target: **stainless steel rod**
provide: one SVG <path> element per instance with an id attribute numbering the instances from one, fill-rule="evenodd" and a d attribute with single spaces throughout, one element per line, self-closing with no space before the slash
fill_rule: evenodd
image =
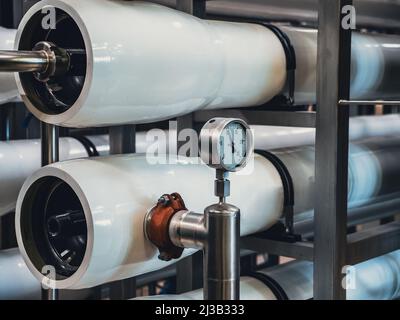
<path id="1" fill-rule="evenodd" d="M 0 72 L 44 72 L 48 67 L 49 63 L 49 59 L 48 54 L 44 51 L 0 51 Z"/>
<path id="2" fill-rule="evenodd" d="M 42 161 L 42 167 L 59 161 L 59 132 L 58 127 L 53 125 L 41 122 L 41 143 L 42 143 L 41 147 L 42 153 L 41 157 Z"/>
<path id="3" fill-rule="evenodd" d="M 339 100 L 339 104 L 340 106 L 355 105 L 372 105 L 370 106 L 379 105 L 391 105 L 396 106 L 400 105 L 400 101 L 390 100 Z"/>
<path id="4" fill-rule="evenodd" d="M 41 122 L 41 157 L 42 167 L 59 161 L 59 130 L 57 126 Z M 59 293 L 58 289 L 42 289 L 42 300 L 59 300 Z"/>

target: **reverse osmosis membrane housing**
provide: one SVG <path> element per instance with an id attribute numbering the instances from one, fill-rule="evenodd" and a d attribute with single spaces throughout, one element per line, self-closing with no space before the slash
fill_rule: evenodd
<path id="1" fill-rule="evenodd" d="M 19 140 L 0 142 L 0 174 L 4 188 L 0 188 L 0 216 L 6 214 L 15 209 L 15 204 L 20 190 L 25 180 L 41 167 L 40 156 L 40 140 Z M 315 141 L 315 129 L 309 128 L 279 127 L 271 126 L 253 126 L 255 149 L 266 150 L 308 145 L 313 145 Z M 351 118 L 349 136 L 352 141 L 366 138 L 400 134 L 400 116 L 395 114 L 380 116 L 363 116 Z M 168 152 L 170 140 L 176 141 L 176 130 L 164 131 L 157 130 L 153 132 L 137 132 L 136 137 L 136 153 L 145 153 L 150 150 L 156 141 L 161 148 Z M 60 160 L 74 159 L 88 156 L 85 146 L 73 138 L 60 138 Z M 99 155 L 109 155 L 109 146 L 108 135 L 86 137 L 93 144 Z"/>
<path id="2" fill-rule="evenodd" d="M 199 158 L 170 158 L 177 163 L 157 164 L 154 158 L 143 155 L 124 155 L 118 156 L 76 160 L 51 165 L 41 169 L 28 179 L 23 186 L 17 202 L 16 215 L 16 228 L 18 244 L 28 267 L 40 281 L 44 277 L 40 272 L 45 265 L 53 265 L 57 271 L 57 280 L 55 284 L 59 288 L 80 289 L 135 276 L 166 267 L 171 263 L 158 260 L 158 250 L 146 239 L 143 228 L 146 213 L 154 206 L 161 195 L 177 191 L 182 195 L 187 207 L 201 213 L 208 204 L 218 201 L 213 194 L 214 171 L 199 162 Z M 383 196 L 398 195 L 400 190 L 396 182 L 400 176 L 395 154 L 400 153 L 399 139 L 385 137 L 352 144 L 350 151 L 349 174 L 349 208 L 371 203 Z M 282 216 L 284 201 L 284 187 L 277 169 L 270 161 L 261 156 L 255 156 L 253 169 L 248 175 L 236 174 L 231 176 L 232 186 L 230 202 L 241 208 L 241 236 L 248 235 L 266 230 L 277 222 Z M 295 214 L 313 209 L 314 181 L 314 151 L 312 146 L 274 151 L 286 166 L 292 177 L 295 191 Z M 194 252 L 187 249 L 186 256 Z"/>
<path id="3" fill-rule="evenodd" d="M 17 74 L 19 89 L 28 108 L 42 121 L 73 127 L 92 126 L 103 126 L 120 123 L 139 123 L 165 119 L 203 108 L 237 107 L 260 104 L 270 99 L 280 91 L 285 82 L 285 57 L 279 39 L 264 26 L 214 21 L 204 21 L 178 11 L 154 4 L 137 1 L 87 0 L 81 1 L 43 0 L 31 8 L 21 22 L 17 37 L 16 50 L 32 50 L 39 41 L 50 41 L 62 48 L 84 50 L 86 54 L 86 73 L 82 76 L 66 76 L 56 77 L 47 83 L 41 83 L 35 80 L 33 74 Z M 41 9 L 56 8 L 57 18 L 56 29 L 44 30 L 41 25 L 44 15 Z"/>
<path id="4" fill-rule="evenodd" d="M 50 123 L 70 127 L 104 126 L 127 123 L 143 123 L 163 120 L 201 109 L 231 108 L 262 105 L 287 90 L 288 65 L 294 64 L 285 53 L 284 44 L 267 25 L 202 20 L 187 14 L 155 4 L 137 1 L 85 0 L 44 0 L 32 7 L 21 21 L 16 40 L 16 50 L 32 50 L 39 41 L 48 41 L 61 48 L 85 52 L 81 75 L 70 73 L 53 77 L 47 82 L 39 82 L 32 73 L 17 73 L 18 87 L 24 101 L 32 113 L 41 120 Z M 352 48 L 351 97 L 356 99 L 379 98 L 396 98 L 400 89 L 400 81 L 397 76 L 400 69 L 400 59 L 396 51 L 400 46 L 400 37 L 392 35 L 367 34 L 354 32 Z M 294 49 L 297 65 L 295 76 L 294 98 L 296 104 L 312 104 L 316 102 L 317 30 L 285 26 L 277 27 L 288 36 Z M 50 8 L 56 8 L 56 29 L 42 29 L 42 19 L 46 19 Z"/>

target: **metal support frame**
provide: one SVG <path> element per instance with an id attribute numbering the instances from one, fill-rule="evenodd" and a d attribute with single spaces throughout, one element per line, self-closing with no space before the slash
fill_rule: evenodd
<path id="1" fill-rule="evenodd" d="M 110 154 L 114 155 L 119 154 L 128 154 L 136 152 L 136 125 L 124 125 L 118 126 L 110 127 L 109 131 L 110 139 Z"/>
<path id="2" fill-rule="evenodd" d="M 49 124 L 42 122 L 41 125 L 41 161 L 42 167 L 59 161 L 59 128 L 54 125 Z M 42 300 L 59 300 L 59 289 L 42 289 Z"/>
<path id="3" fill-rule="evenodd" d="M 201 288 L 203 284 L 203 256 L 202 252 L 197 252 L 195 254 L 183 259 L 177 263 L 176 270 L 177 270 L 176 283 L 176 292 L 179 294 Z M 176 0 L 176 9 L 200 18 L 204 18 L 206 14 L 206 0 Z M 194 122 L 193 114 L 189 114 L 177 118 L 177 135 L 184 129 L 193 128 Z M 178 151 L 185 142 L 177 142 Z"/>
<path id="4" fill-rule="evenodd" d="M 243 109 L 237 110 L 226 109 L 224 110 L 207 110 L 196 112 L 193 119 L 197 122 L 205 122 L 214 117 L 226 117 L 229 113 L 229 117 L 242 119 L 251 125 L 264 125 L 279 126 L 298 127 L 315 128 L 316 122 L 316 112 L 294 111 L 277 111 L 255 110 L 247 110 Z"/>
<path id="5" fill-rule="evenodd" d="M 42 166 L 46 166 L 59 161 L 59 129 L 57 126 L 41 122 L 41 160 Z"/>
<path id="6" fill-rule="evenodd" d="M 346 265 L 347 229 L 348 166 L 349 122 L 349 108 L 338 108 L 339 100 L 349 100 L 350 90 L 351 31 L 342 28 L 342 8 L 346 5 L 352 5 L 352 0 L 319 0 L 318 54 L 317 71 L 317 106 L 316 129 L 315 189 L 318 193 L 315 204 L 314 225 L 314 299 L 321 300 L 329 300 L 346 299 L 345 290 L 342 286 L 342 269 Z"/>

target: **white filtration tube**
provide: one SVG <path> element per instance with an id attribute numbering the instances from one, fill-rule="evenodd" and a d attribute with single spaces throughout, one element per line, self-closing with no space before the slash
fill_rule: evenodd
<path id="1" fill-rule="evenodd" d="M 74 99 L 66 101 L 62 109 L 56 105 L 49 111 L 43 97 L 28 89 L 35 80 L 17 73 L 17 82 L 20 94 L 30 111 L 42 121 L 69 127 L 82 127 L 103 126 L 128 123 L 145 123 L 163 120 L 203 109 L 231 108 L 262 105 L 285 91 L 287 76 L 285 51 L 278 37 L 265 25 L 202 20 L 181 12 L 155 4 L 137 1 L 71 0 L 44 0 L 35 5 L 23 18 L 17 34 L 16 48 L 29 50 L 36 44 L 30 41 L 33 33 L 41 31 L 40 19 L 35 19 L 44 7 L 53 6 L 63 11 L 76 27 L 69 26 L 71 38 L 80 38 L 87 53 L 87 71 L 81 87 Z M 400 36 L 359 33 L 354 32 L 352 45 L 351 94 L 352 99 L 399 99 L 400 83 L 397 76 L 400 71 L 400 61 L 398 53 L 400 46 Z M 297 63 L 295 87 L 295 104 L 307 105 L 316 103 L 317 30 L 279 25 L 280 29 L 288 35 L 295 50 Z M 64 42 L 63 33 L 56 28 L 43 35 L 43 40 L 52 40 L 61 46 Z"/>
<path id="2" fill-rule="evenodd" d="M 49 166 L 41 169 L 28 179 L 23 186 L 17 203 L 16 214 L 16 228 L 19 247 L 30 269 L 38 280 L 43 278 L 39 271 L 44 266 L 32 259 L 32 241 L 25 239 L 25 228 L 21 233 L 21 228 L 25 222 L 21 222 L 21 210 L 24 206 L 23 219 L 30 219 L 30 214 L 42 214 L 36 210 L 25 209 L 31 205 L 26 201 L 35 191 L 35 187 L 43 181 L 41 178 L 57 177 L 69 185 L 78 197 L 86 219 L 87 227 L 87 244 L 83 260 L 78 269 L 72 276 L 56 281 L 56 287 L 61 288 L 77 289 L 95 286 L 99 284 L 135 276 L 163 268 L 175 262 L 164 262 L 158 259 L 158 250 L 145 238 L 143 230 L 144 217 L 148 210 L 154 206 L 161 195 L 179 191 L 189 209 L 200 213 L 209 205 L 216 202 L 214 191 L 215 170 L 199 162 L 199 158 L 181 158 L 174 164 L 148 164 L 152 160 L 140 155 L 125 155 L 111 157 L 74 160 Z M 249 175 L 231 174 L 231 195 L 228 201 L 241 209 L 241 234 L 246 235 L 259 232 L 270 227 L 280 218 L 283 205 L 283 192 L 281 179 L 275 167 L 263 157 L 255 156 L 254 169 Z M 192 250 L 186 250 L 185 255 L 192 254 Z M 27 240 L 31 249 L 26 248 Z"/>
<path id="3" fill-rule="evenodd" d="M 0 251 L 0 300 L 23 300 L 27 299 L 32 300 L 32 299 L 37 300 L 41 298 L 41 287 L 40 283 L 32 274 L 27 267 L 18 249 L 12 249 Z"/>
<path id="4" fill-rule="evenodd" d="M 40 140 L 15 140 L 17 141 L 0 142 L 0 175 L 1 179 L 0 190 L 0 216 L 8 213 L 14 210 L 18 194 L 25 180 L 37 170 L 41 167 L 41 144 Z M 88 153 L 82 144 L 77 140 L 73 138 L 60 138 L 60 161 L 86 157 Z M 95 143 L 100 143 L 99 146 L 100 149 L 104 148 L 99 138 Z"/>
<path id="5" fill-rule="evenodd" d="M 207 205 L 216 201 L 213 192 L 214 171 L 199 163 L 197 158 L 182 158 L 175 164 L 158 164 L 159 158 L 147 157 L 143 155 L 127 155 L 101 158 L 84 159 L 55 164 L 41 169 L 28 179 L 23 186 L 17 203 L 16 228 L 19 245 L 29 267 L 40 280 L 41 275 L 35 269 L 41 269 L 41 262 L 30 260 L 34 254 L 31 242 L 26 250 L 26 240 L 32 238 L 24 225 L 29 225 L 29 220 L 38 221 L 46 209 L 37 208 L 38 203 L 48 203 L 44 197 L 56 192 L 41 188 L 43 181 L 56 180 L 64 182 L 71 190 L 62 192 L 63 199 L 70 199 L 75 193 L 78 204 L 73 210 L 80 210 L 85 214 L 88 232 L 85 253 L 77 271 L 64 280 L 59 280 L 57 284 L 62 288 L 82 288 L 138 275 L 164 267 L 169 264 L 157 259 L 157 250 L 144 238 L 143 223 L 145 214 L 157 201 L 160 196 L 166 193 L 181 192 L 188 209 L 201 213 Z M 237 174 L 232 176 L 232 195 L 228 201 L 239 207 L 242 215 L 241 234 L 245 235 L 259 232 L 265 230 L 276 222 L 281 217 L 283 202 L 283 192 L 282 181 L 275 167 L 268 160 L 256 155 L 253 169 L 249 175 Z M 393 138 L 385 142 L 386 138 L 351 144 L 349 167 L 349 207 L 362 206 L 378 199 L 382 195 L 399 192 L 395 182 L 400 173 L 390 156 L 393 150 L 400 150 L 398 139 Z M 314 149 L 311 145 L 302 148 L 286 149 L 274 151 L 287 167 L 293 179 L 296 197 L 295 212 L 302 213 L 313 208 L 314 172 Z M 60 202 L 60 208 L 53 208 L 53 211 L 70 210 Z M 382 150 L 375 146 L 386 142 Z M 46 227 L 40 225 L 32 228 L 37 230 Z M 177 160 L 172 155 L 170 161 Z M 186 255 L 193 251 L 187 250 Z"/>
<path id="6" fill-rule="evenodd" d="M 257 125 L 250 128 L 254 130 L 254 137 L 255 149 L 262 150 L 269 150 L 290 147 L 302 146 L 315 144 L 315 128 L 288 127 L 268 126 L 261 126 Z M 387 114 L 389 115 L 375 116 L 364 116 L 350 117 L 349 134 L 350 140 L 358 140 L 373 137 L 378 137 L 388 135 L 396 135 L 400 134 L 400 115 L 396 114 Z"/>
<path id="7" fill-rule="evenodd" d="M 15 79 L 14 73 L 4 73 L 0 72 L 0 105 L 5 103 L 12 102 L 20 101 L 20 99 Z M 0 26 L 0 50 L 11 50 L 14 48 L 14 44 L 15 38 L 17 31 L 13 29 L 7 29 Z"/>
<path id="8" fill-rule="evenodd" d="M 347 300 L 390 300 L 400 298 L 400 251 L 394 251 L 394 252 L 372 259 L 348 268 L 346 273 L 347 295 Z M 274 267 L 263 272 L 278 282 L 290 300 L 303 300 L 313 298 L 313 266 L 312 262 L 300 261 L 294 261 L 284 265 Z"/>
<path id="9" fill-rule="evenodd" d="M 352 41 L 351 74 L 351 91 L 350 95 L 352 99 L 362 100 L 375 99 L 399 99 L 400 81 L 397 76 L 400 71 L 400 61 L 399 57 L 400 43 L 400 37 L 396 36 L 381 34 L 369 34 L 357 32 L 353 32 Z M 317 66 L 317 43 L 318 31 L 314 29 L 284 26 L 279 26 L 289 37 L 296 53 L 297 66 L 295 80 L 295 104 L 313 104 L 316 102 Z"/>
<path id="10" fill-rule="evenodd" d="M 22 44 L 39 25 L 30 25 L 30 19 L 44 7 L 53 6 L 66 12 L 77 24 L 82 35 L 87 53 L 87 71 L 84 85 L 79 97 L 69 108 L 52 114 L 41 111 L 25 91 L 19 75 L 17 75 L 19 89 L 23 99 L 31 112 L 42 121 L 69 127 L 86 127 L 128 123 L 143 123 L 161 120 L 181 115 L 205 108 L 218 108 L 252 106 L 263 104 L 279 93 L 283 89 L 286 78 L 286 61 L 284 51 L 278 38 L 266 27 L 253 24 L 202 20 L 187 14 L 156 4 L 137 1 L 71 0 L 44 0 L 33 6 L 23 18 L 17 34 L 16 48 L 23 49 Z"/>
<path id="11" fill-rule="evenodd" d="M 361 263 L 347 269 L 346 279 L 347 287 L 347 300 L 392 300 L 400 298 L 400 251 L 396 251 Z M 313 298 L 313 263 L 306 261 L 293 261 L 288 263 L 260 271 L 276 281 L 287 296 L 288 300 L 308 300 Z M 247 277 L 241 277 L 241 283 L 240 296 L 241 300 L 277 300 L 277 298 L 268 286 L 255 278 Z M 180 295 L 142 297 L 137 300 L 203 300 L 203 290 L 201 289 Z"/>
<path id="12" fill-rule="evenodd" d="M 278 300 L 270 288 L 260 281 L 252 277 L 241 277 L 240 282 L 240 300 Z M 131 300 L 203 300 L 204 294 L 202 289 L 197 290 L 178 295 L 158 295 L 146 297 L 139 297 Z"/>
<path id="13" fill-rule="evenodd" d="M 0 174 L 2 181 L 0 188 L 0 216 L 14 210 L 19 191 L 24 181 L 40 167 L 40 140 L 35 140 L 0 142 Z M 268 126 L 250 126 L 254 131 L 255 149 L 264 150 L 309 145 L 313 145 L 315 141 L 315 129 Z M 394 115 L 353 117 L 350 121 L 350 140 L 356 140 L 371 137 L 400 134 L 400 115 Z M 87 153 L 82 145 L 73 138 L 60 138 L 60 159 L 64 160 L 87 157 Z M 137 132 L 136 137 L 136 153 L 146 153 L 154 143 L 154 135 L 147 135 L 147 132 Z M 95 146 L 100 156 L 109 155 L 109 137 L 105 135 L 87 137 Z M 165 131 L 157 130 L 157 142 L 168 152 L 169 147 L 170 135 L 176 135 L 176 131 Z"/>

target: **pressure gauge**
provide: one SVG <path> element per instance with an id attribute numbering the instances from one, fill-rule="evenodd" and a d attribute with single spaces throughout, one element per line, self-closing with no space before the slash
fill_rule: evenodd
<path id="1" fill-rule="evenodd" d="M 214 118 L 206 123 L 200 134 L 200 152 L 202 160 L 211 167 L 217 169 L 234 172 L 244 167 L 252 153 L 253 147 L 253 136 L 247 123 L 240 119 L 218 118 Z"/>

